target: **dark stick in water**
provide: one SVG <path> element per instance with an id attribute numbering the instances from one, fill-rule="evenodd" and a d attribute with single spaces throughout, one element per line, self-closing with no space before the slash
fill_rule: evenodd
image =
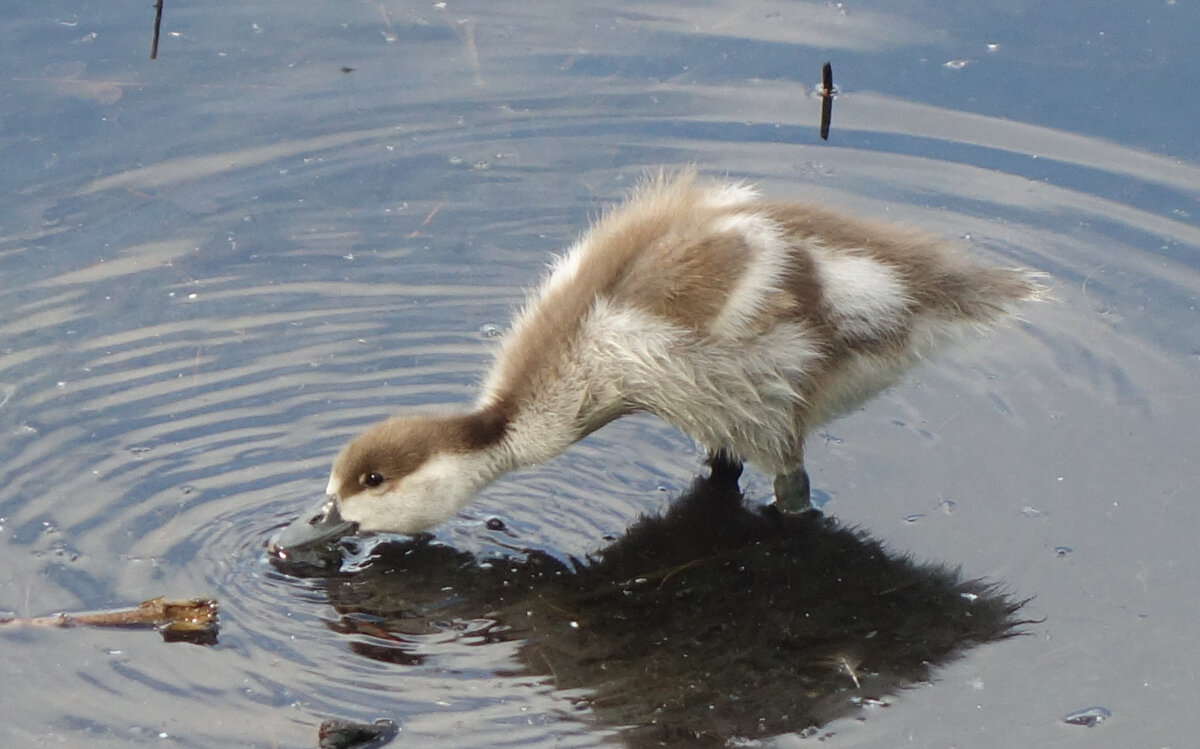
<path id="1" fill-rule="evenodd" d="M 820 138 L 827 141 L 831 123 L 833 98 L 836 91 L 833 83 L 831 62 L 827 61 L 822 68 L 822 83 L 819 92 L 822 98 L 822 106 L 820 124 Z"/>
<path id="2" fill-rule="evenodd" d="M 151 50 L 150 55 L 150 59 L 154 60 L 157 56 L 158 45 L 160 34 L 161 22 L 163 7 L 163 0 L 156 0 L 154 7 L 155 9 L 155 15 Z"/>

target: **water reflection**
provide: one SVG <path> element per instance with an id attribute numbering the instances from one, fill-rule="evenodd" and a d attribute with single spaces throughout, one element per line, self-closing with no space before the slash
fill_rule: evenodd
<path id="1" fill-rule="evenodd" d="M 608 728 L 619 729 L 628 746 L 724 746 L 731 740 L 817 730 L 820 726 L 872 704 L 886 704 L 887 695 L 929 678 L 932 670 L 972 645 L 1013 635 L 1019 603 L 979 581 L 964 581 L 944 567 L 918 564 L 887 552 L 879 543 L 818 513 L 784 515 L 769 506 L 747 508 L 732 473 L 698 479 L 663 515 L 643 518 L 619 540 L 588 559 L 567 563 L 535 550 L 522 559 L 500 558 L 480 564 L 473 555 L 424 539 L 378 545 L 362 570 L 326 580 L 326 591 L 339 615 L 328 627 L 350 638 L 350 650 L 361 656 L 406 667 L 436 664 L 448 640 L 483 647 L 499 643 L 518 643 L 511 674 L 546 680 Z"/>
<path id="2" fill-rule="evenodd" d="M 735 608 L 715 583 L 741 584 L 803 616 L 804 599 L 846 619 L 913 592 L 864 590 L 862 609 L 840 601 L 872 580 L 832 553 L 741 546 L 748 573 L 703 547 L 713 534 L 766 517 L 725 507 L 720 524 L 668 535 L 694 540 L 692 554 L 624 542 L 588 564 L 571 563 L 688 484 L 697 456 L 679 434 L 650 419 L 617 422 L 549 465 L 505 479 L 391 576 L 392 594 L 370 587 L 403 560 L 379 560 L 354 579 L 297 579 L 265 563 L 262 542 L 323 487 L 331 454 L 364 424 L 400 408 L 468 403 L 488 355 L 481 327 L 505 321 L 548 256 L 649 167 L 686 164 L 758 183 L 771 196 L 802 199 L 963 239 L 978 253 L 1050 271 L 1060 303 L 1031 310 L 1028 323 L 936 362 L 827 434 L 813 460 L 832 513 L 922 557 L 951 561 L 1036 596 L 1037 635 L 974 651 L 895 708 L 827 726 L 836 746 L 1038 746 L 1063 742 L 1061 717 L 1087 705 L 1111 706 L 1116 716 L 1093 729 L 1106 746 L 1185 745 L 1194 674 L 1177 656 L 1200 613 L 1193 531 L 1200 523 L 1194 454 L 1200 372 L 1195 310 L 1200 309 L 1195 23 L 1186 3 L 1012 4 L 748 3 L 308 3 L 213 3 L 168 18 L 160 61 L 145 63 L 146 9 L 118 4 L 66 14 L 12 4 L 0 47 L 10 51 L 0 151 L 0 607 L 16 614 L 103 608 L 160 595 L 219 598 L 222 640 L 215 648 L 165 647 L 145 633 L 99 630 L 6 632 L 6 743 L 127 747 L 166 740 L 189 746 L 310 747 L 320 720 L 396 718 L 406 747 L 598 747 L 617 726 L 651 725 L 629 740 L 650 743 L 670 725 L 759 735 L 721 712 L 736 693 L 749 723 L 816 684 L 839 711 L 910 678 L 870 650 L 881 637 L 784 644 L 774 609 Z M 831 58 L 841 91 L 829 146 L 818 142 L 818 67 Z M 957 627 L 982 601 L 901 608 L 929 619 L 914 640 Z M 729 661 L 741 627 L 758 620 L 762 673 Z M 473 561 L 498 548 L 538 548 L 512 568 L 483 570 Z M 566 696 L 578 697 L 604 729 L 562 719 Z M 665 691 L 732 683 L 744 679 L 700 709 L 704 695 Z M 683 634 L 657 645 L 642 632 L 675 624 Z M 745 476 L 748 497 L 770 495 L 761 478 Z M 659 698 L 655 705 L 620 692 L 631 683 Z M 958 502 L 953 513 L 929 512 L 942 497 Z M 799 708 L 780 731 L 805 728 Z"/>

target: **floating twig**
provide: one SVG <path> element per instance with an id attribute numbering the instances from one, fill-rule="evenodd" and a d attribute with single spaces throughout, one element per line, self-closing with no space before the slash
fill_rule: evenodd
<path id="1" fill-rule="evenodd" d="M 154 7 L 155 9 L 155 15 L 151 50 L 150 55 L 150 59 L 156 59 L 160 34 L 161 23 L 163 7 L 163 0 L 156 0 Z"/>
<path id="2" fill-rule="evenodd" d="M 818 92 L 822 98 L 822 103 L 820 125 L 820 138 L 827 141 L 831 123 L 833 98 L 837 92 L 833 82 L 831 62 L 827 61 L 822 68 L 822 84 Z"/>
<path id="3" fill-rule="evenodd" d="M 141 627 L 157 629 L 167 642 L 183 641 L 198 644 L 215 644 L 217 640 L 218 622 L 218 605 L 215 600 L 202 598 L 188 599 L 168 599 L 158 597 L 143 602 L 134 607 L 72 614 L 62 613 L 45 616 L 0 620 L 0 626 L 15 627 L 51 627 L 66 628 L 83 626 L 132 628 Z"/>
<path id="4" fill-rule="evenodd" d="M 410 239 L 421 235 L 421 228 L 422 228 L 429 224 L 440 211 L 444 203 L 439 202 L 426 216 L 417 229 L 413 230 L 408 236 Z"/>

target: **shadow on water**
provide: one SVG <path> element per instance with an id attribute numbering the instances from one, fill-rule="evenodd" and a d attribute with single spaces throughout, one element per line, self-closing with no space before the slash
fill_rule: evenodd
<path id="1" fill-rule="evenodd" d="M 570 565 L 541 552 L 490 562 L 425 539 L 379 544 L 355 573 L 326 577 L 327 595 L 340 616 L 329 627 L 352 638 L 351 651 L 379 661 L 417 667 L 438 657 L 428 649 L 429 636 L 450 634 L 470 644 L 517 643 L 519 664 L 512 674 L 546 680 L 606 726 L 618 730 L 627 746 L 725 746 L 729 741 L 798 732 L 814 735 L 825 723 L 886 702 L 886 696 L 930 678 L 932 670 L 974 645 L 1015 635 L 1022 603 L 998 592 L 993 584 L 962 580 L 954 571 L 891 555 L 877 542 L 814 511 L 787 516 L 770 507 L 746 508 L 734 474 L 697 479 L 664 515 L 641 518 L 624 537 L 585 560 Z"/>

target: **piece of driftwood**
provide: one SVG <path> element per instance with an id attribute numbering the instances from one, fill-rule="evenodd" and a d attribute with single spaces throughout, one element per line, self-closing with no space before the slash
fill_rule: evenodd
<path id="1" fill-rule="evenodd" d="M 185 599 L 169 599 L 158 597 L 128 608 L 78 613 L 61 613 L 35 617 L 0 619 L 0 626 L 15 627 L 140 627 L 157 629 L 167 642 L 191 642 L 197 644 L 216 644 L 218 629 L 218 605 L 215 600 L 203 598 Z"/>

